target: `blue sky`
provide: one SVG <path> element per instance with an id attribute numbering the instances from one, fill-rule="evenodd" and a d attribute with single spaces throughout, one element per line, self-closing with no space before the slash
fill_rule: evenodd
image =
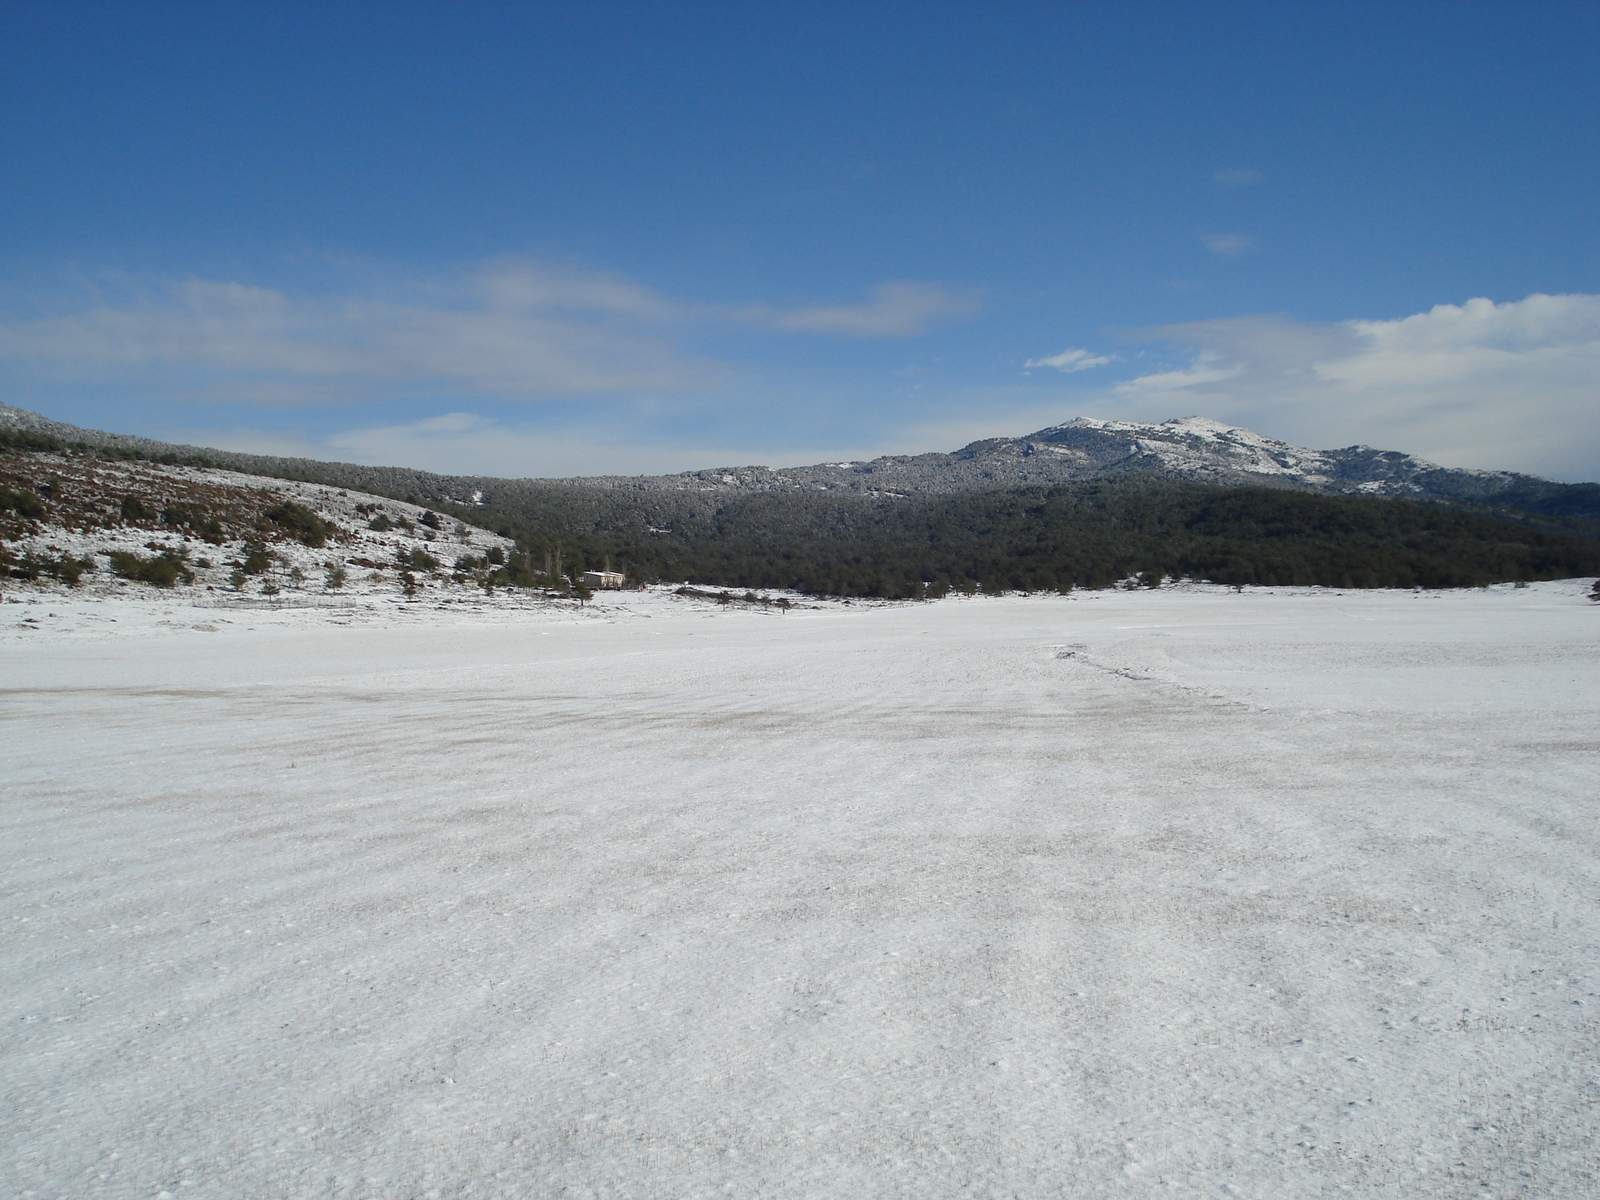
<path id="1" fill-rule="evenodd" d="M 1311 445 L 1383 444 L 1458 465 L 1521 469 L 1564 479 L 1600 478 L 1600 4 L 705 4 L 13 3 L 0 10 L 0 399 L 75 423 L 231 447 L 499 474 L 625 473 L 942 449 L 1084 416 L 1155 419 L 1200 413 Z"/>

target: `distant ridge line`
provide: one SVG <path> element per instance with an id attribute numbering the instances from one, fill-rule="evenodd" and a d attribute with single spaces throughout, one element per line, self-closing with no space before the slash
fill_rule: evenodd
<path id="1" fill-rule="evenodd" d="M 1361 495 L 1484 505 L 1561 517 L 1600 519 L 1600 483 L 1566 484 L 1514 472 L 1446 468 L 1406 453 L 1358 445 L 1332 450 L 1308 449 L 1209 418 L 1192 416 L 1151 423 L 1079 417 L 1023 436 L 982 439 L 955 451 L 886 456 L 864 461 L 780 468 L 758 466 L 718 467 L 665 475 L 528 478 L 442 474 L 409 467 L 384 467 L 200 447 L 74 426 L 0 403 L 0 429 L 27 432 L 72 443 L 150 455 L 174 454 L 256 474 L 329 483 L 443 503 L 476 506 L 487 496 L 555 488 L 746 493 L 753 492 L 831 492 L 885 497 L 983 491 L 1129 477 L 1176 480 L 1225 486 L 1261 486 L 1334 495 Z"/>

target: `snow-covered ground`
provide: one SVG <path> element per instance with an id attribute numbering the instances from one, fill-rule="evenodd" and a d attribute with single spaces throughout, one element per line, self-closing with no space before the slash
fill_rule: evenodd
<path id="1" fill-rule="evenodd" d="M 1597 1195 L 1600 609 L 1572 582 L 1438 594 L 1188 588 L 772 612 L 643 593 L 606 597 L 583 613 L 568 602 L 401 604 L 374 595 L 336 609 L 202 609 L 178 592 L 109 600 L 43 590 L 0 608 L 4 805 L 4 1195 L 35 1197 L 782 1197 L 1592 1197 Z"/>

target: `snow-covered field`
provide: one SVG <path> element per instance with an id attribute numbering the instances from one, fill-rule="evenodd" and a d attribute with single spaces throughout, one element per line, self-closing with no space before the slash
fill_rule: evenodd
<path id="1" fill-rule="evenodd" d="M 41 591 L 0 607 L 4 806 L 4 1195 L 34 1197 L 640 1197 L 1590 1197 L 1600 1194 L 1596 819 L 1600 804 L 1600 609 L 1572 582 L 1439 594 L 1172 589 L 777 612 L 721 608 L 656 592 L 612 597 L 581 614 L 570 604 L 397 604 L 375 596 L 339 608 L 223 610 L 152 592 L 117 601 Z"/>

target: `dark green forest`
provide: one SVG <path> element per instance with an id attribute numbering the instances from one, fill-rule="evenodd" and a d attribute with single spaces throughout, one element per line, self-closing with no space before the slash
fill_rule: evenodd
<path id="1" fill-rule="evenodd" d="M 1600 573 L 1600 541 L 1550 533 L 1441 506 L 1363 497 L 1330 497 L 1266 488 L 1219 488 L 1184 483 L 1125 481 L 905 498 L 874 498 L 824 493 L 697 494 L 551 487 L 542 498 L 522 494 L 517 511 L 486 515 L 482 508 L 450 510 L 517 539 L 532 566 L 559 552 L 568 566 L 587 570 L 609 564 L 634 578 L 860 597 L 907 598 L 963 592 L 1034 591 L 1102 587 L 1136 576 L 1149 584 L 1188 577 L 1235 585 L 1319 585 L 1337 587 L 1457 587 Z"/>

